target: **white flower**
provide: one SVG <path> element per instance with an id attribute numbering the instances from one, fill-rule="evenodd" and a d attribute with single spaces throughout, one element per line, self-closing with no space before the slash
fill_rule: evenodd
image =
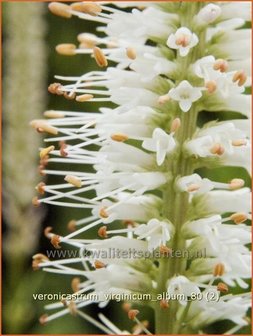
<path id="1" fill-rule="evenodd" d="M 251 194 L 250 189 L 246 188 L 241 189 L 232 191 L 211 191 L 206 194 L 208 204 L 208 208 L 212 211 L 217 213 L 234 212 L 240 212 L 249 213 L 251 210 Z"/>
<path id="2" fill-rule="evenodd" d="M 211 297 L 215 298 L 219 298 L 220 294 L 216 289 L 209 289 L 209 288 L 203 292 L 203 300 L 196 300 L 191 303 L 187 316 L 187 320 L 193 329 L 198 326 L 204 326 L 220 320 L 227 319 L 241 326 L 247 325 L 245 318 L 247 311 L 250 306 L 250 296 L 241 297 L 239 296 L 226 296 L 228 297 L 217 301 L 208 299 Z"/>
<path id="3" fill-rule="evenodd" d="M 166 13 L 150 6 L 148 6 L 142 11 L 133 8 L 132 15 L 129 15 L 128 13 L 120 11 L 113 14 L 113 18 L 108 24 L 104 30 L 108 36 L 112 36 L 120 40 L 124 40 L 136 43 L 142 43 L 147 40 L 149 35 L 158 36 L 158 37 L 165 36 L 168 31 L 168 27 L 170 31 L 171 29 L 170 25 L 177 17 L 177 15 Z"/>
<path id="4" fill-rule="evenodd" d="M 184 144 L 186 150 L 190 153 L 203 158 L 208 157 L 219 157 L 220 163 L 229 166 L 237 166 L 239 165 L 245 167 L 250 173 L 250 166 L 251 162 L 250 157 L 250 148 L 251 148 L 248 137 L 249 137 L 249 129 L 245 129 L 245 125 L 249 123 L 244 119 L 239 122 L 231 120 L 231 121 L 217 123 L 216 125 L 199 130 L 192 139 Z"/>
<path id="5" fill-rule="evenodd" d="M 214 92 L 220 94 L 223 98 L 227 98 L 244 92 L 244 85 L 239 86 L 233 79 L 236 73 L 236 71 L 227 72 L 218 70 L 214 70 L 214 65 L 215 67 L 216 62 L 213 56 L 206 56 L 196 62 L 193 66 L 194 71 L 197 76 L 204 79 L 205 83 L 212 82 L 215 84 Z M 218 60 L 217 63 L 219 62 L 222 64 L 224 62 L 224 67 L 228 67 L 227 62 L 221 60 L 221 61 Z"/>
<path id="6" fill-rule="evenodd" d="M 148 137 L 152 134 L 153 128 L 152 123 L 152 119 L 156 114 L 154 110 L 147 107 L 139 107 L 131 109 L 124 113 L 122 113 L 117 109 L 101 108 L 101 115 L 96 116 L 96 121 L 95 128 L 99 131 L 99 135 L 107 135 L 109 139 L 113 134 L 124 134 L 129 138 L 144 137 Z M 134 120 L 134 126 L 128 121 L 130 120 Z"/>
<path id="7" fill-rule="evenodd" d="M 213 189 L 214 187 L 214 183 L 208 179 L 207 178 L 203 178 L 203 179 L 197 174 L 193 174 L 191 175 L 182 177 L 177 180 L 177 185 L 180 190 L 195 194 L 204 193 Z"/>
<path id="8" fill-rule="evenodd" d="M 213 30 L 209 31 L 210 36 L 206 37 L 209 39 L 217 37 L 217 40 L 208 48 L 207 53 L 214 56 L 215 58 L 219 58 L 219 53 L 216 51 L 220 51 L 224 54 L 225 52 L 226 57 L 229 61 L 238 60 L 244 60 L 248 58 L 250 54 L 250 49 L 249 42 L 251 38 L 251 29 L 236 29 L 244 24 L 244 20 L 238 19 L 234 22 L 234 19 L 228 20 L 219 24 L 213 32 Z M 240 48 L 238 48 L 238 41 L 240 41 Z"/>
<path id="9" fill-rule="evenodd" d="M 99 213 L 101 212 L 101 209 L 105 209 L 107 217 L 102 218 L 101 222 L 106 223 L 110 223 L 116 220 L 137 220 L 143 222 L 147 221 L 154 216 L 158 217 L 159 213 L 160 202 L 161 200 L 153 195 L 148 194 L 140 196 L 133 196 L 129 193 L 118 193 L 118 201 L 114 202 L 110 201 L 106 199 L 103 199 L 102 203 L 95 206 L 92 211 L 93 215 L 99 217 Z"/>
<path id="10" fill-rule="evenodd" d="M 187 81 L 185 80 L 181 82 L 180 83 L 176 88 L 172 88 L 169 92 L 169 97 L 179 102 L 179 105 L 183 112 L 185 112 L 189 111 L 191 107 L 193 102 L 197 101 L 202 95 L 201 90 L 201 88 L 194 87 Z"/>
<path id="11" fill-rule="evenodd" d="M 167 41 L 167 46 L 173 49 L 175 49 L 179 50 L 179 54 L 183 57 L 187 56 L 191 48 L 192 48 L 197 45 L 199 40 L 196 34 L 191 32 L 188 28 L 184 27 L 180 27 L 175 33 L 176 34 L 170 34 Z"/>
<path id="12" fill-rule="evenodd" d="M 96 260 L 102 261 L 103 263 L 115 265 L 116 264 L 124 264 L 132 260 L 132 261 L 136 259 L 138 255 L 142 255 L 144 257 L 146 252 L 148 251 L 148 246 L 147 242 L 138 240 L 137 239 L 129 238 L 119 236 L 115 236 L 104 240 L 99 240 L 89 243 L 91 244 L 86 244 L 86 249 L 91 252 L 91 256 L 88 257 L 88 259 L 92 264 Z"/>
<path id="13" fill-rule="evenodd" d="M 216 245 L 211 245 L 211 241 L 206 237 L 204 238 L 198 238 L 194 239 L 189 246 L 189 251 L 205 251 L 205 258 L 199 258 L 194 260 L 190 266 L 190 274 L 194 276 L 190 278 L 197 281 L 202 278 L 199 276 L 205 276 L 206 280 L 212 279 L 215 266 L 220 263 L 224 264 L 225 273 L 220 277 L 222 281 L 233 287 L 238 284 L 241 288 L 247 288 L 248 284 L 244 280 L 250 277 L 251 270 L 250 263 L 251 259 L 250 252 L 246 247 L 239 243 L 234 242 L 231 240 L 219 240 L 213 241 Z"/>
<path id="14" fill-rule="evenodd" d="M 152 288 L 150 279 L 144 272 L 136 271 L 129 263 L 124 265 L 119 265 L 111 264 L 104 268 L 97 269 L 94 271 L 85 271 L 84 274 L 87 279 L 92 283 L 92 287 L 102 302 L 106 300 L 106 294 L 115 293 L 122 293 L 140 292 L 144 289 L 148 291 Z"/>
<path id="15" fill-rule="evenodd" d="M 237 17 L 237 18 L 241 18 L 246 21 L 250 21 L 251 19 L 251 8 L 252 4 L 249 2 L 245 2 L 239 1 L 241 2 L 221 2 L 220 4 L 222 12 L 222 14 L 221 16 L 223 20 L 226 20 Z M 238 9 L 238 3 L 240 7 Z"/>
<path id="16" fill-rule="evenodd" d="M 216 215 L 207 217 L 185 223 L 182 228 L 182 232 L 184 236 L 188 239 L 199 236 L 204 236 L 210 239 L 210 236 L 214 235 L 215 236 L 222 240 L 230 240 L 231 238 L 236 239 L 238 243 L 248 244 L 250 240 L 250 229 L 247 225 L 241 224 L 240 225 L 224 224 L 220 215 Z"/>
<path id="17" fill-rule="evenodd" d="M 215 60 L 214 56 L 210 55 L 197 60 L 198 61 L 193 64 L 193 70 L 196 75 L 201 78 L 204 78 L 206 82 L 207 81 L 213 79 L 213 76 L 218 76 L 218 72 L 213 69 L 213 66 L 215 62 Z"/>
<path id="18" fill-rule="evenodd" d="M 158 166 L 162 165 L 164 161 L 167 154 L 171 152 L 175 148 L 176 144 L 176 143 L 172 135 L 165 133 L 161 128 L 157 128 L 153 131 L 152 138 L 153 139 L 147 139 L 142 143 L 142 147 L 146 149 L 151 151 L 156 152 L 156 159 Z"/>
<path id="19" fill-rule="evenodd" d="M 170 295 L 173 295 L 182 294 L 182 299 L 179 299 L 180 304 L 185 305 L 186 305 L 187 301 L 187 297 L 191 297 L 193 294 L 197 294 L 200 293 L 200 289 L 195 284 L 190 281 L 184 276 L 179 276 L 172 278 L 169 282 L 169 283 L 167 291 Z"/>
<path id="20" fill-rule="evenodd" d="M 177 69 L 176 65 L 171 61 L 162 57 L 162 55 L 158 54 L 144 53 L 143 56 L 138 57 L 134 60 L 131 63 L 130 68 L 135 71 L 142 74 L 142 77 L 144 82 L 148 82 L 153 79 L 157 76 L 161 74 L 170 74 Z"/>
<path id="21" fill-rule="evenodd" d="M 208 4 L 200 10 L 196 17 L 197 21 L 201 22 L 199 23 L 209 24 L 214 22 L 220 15 L 222 11 L 220 7 L 220 6 L 213 4 Z"/>
<path id="22" fill-rule="evenodd" d="M 206 274 L 212 271 L 217 263 L 222 263 L 225 267 L 226 272 L 222 276 L 222 280 L 231 286 L 235 286 L 235 280 L 243 288 L 247 288 L 247 285 L 243 279 L 248 277 L 250 273 L 249 260 L 250 256 L 250 252 L 245 245 L 250 243 L 251 237 L 250 227 L 242 224 L 238 225 L 226 224 L 222 222 L 228 220 L 222 220 L 221 216 L 216 215 L 204 218 L 190 222 L 184 224 L 181 231 L 184 236 L 189 239 L 189 249 L 196 252 L 199 251 L 205 251 L 205 259 L 195 259 L 190 268 L 192 274 L 195 274 L 196 281 L 202 272 L 201 270 L 206 270 Z"/>
<path id="23" fill-rule="evenodd" d="M 171 237 L 170 232 L 171 228 L 171 224 L 167 222 L 157 220 L 157 219 L 153 218 L 146 224 L 142 224 L 135 229 L 134 233 L 139 236 L 138 239 L 142 239 L 147 238 L 148 240 L 148 248 L 149 250 L 153 250 L 160 246 L 161 245 L 166 245 L 167 241 L 169 241 Z"/>
<path id="24" fill-rule="evenodd" d="M 112 141 L 101 148 L 100 152 L 106 155 L 106 160 L 111 163 L 113 167 L 117 167 L 121 166 L 123 171 L 127 170 L 136 171 L 135 168 L 138 167 L 146 168 L 152 166 L 155 161 L 153 157 L 142 150 L 130 145 L 120 142 Z M 133 167 L 133 169 L 130 168 Z"/>

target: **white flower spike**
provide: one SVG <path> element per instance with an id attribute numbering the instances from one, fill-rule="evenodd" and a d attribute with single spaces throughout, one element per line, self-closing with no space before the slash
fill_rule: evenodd
<path id="1" fill-rule="evenodd" d="M 44 175 L 57 175 L 60 184 L 39 183 L 36 188 L 39 194 L 32 200 L 35 207 L 43 203 L 67 207 L 71 216 L 71 208 L 80 209 L 81 218 L 69 220 L 68 226 L 70 233 L 64 236 L 55 234 L 50 227 L 44 231 L 54 248 L 74 247 L 76 254 L 69 258 L 54 260 L 39 253 L 33 257 L 33 270 L 40 269 L 63 276 L 73 276 L 71 286 L 76 296 L 64 301 L 47 305 L 47 310 L 58 309 L 54 314 L 41 316 L 40 323 L 46 323 L 70 313 L 77 315 L 105 334 L 131 334 L 118 327 L 100 312 L 95 318 L 83 312 L 83 308 L 93 304 L 104 310 L 110 301 L 123 301 L 123 313 L 128 315 L 130 323 L 135 323 L 133 334 L 207 334 L 210 330 L 224 334 L 235 334 L 244 326 L 249 334 L 248 318 L 250 305 L 249 280 L 251 276 L 250 232 L 251 206 L 251 192 L 248 186 L 251 169 L 251 133 L 250 129 L 251 97 L 247 88 L 250 84 L 251 66 L 250 48 L 251 32 L 249 25 L 251 4 L 247 2 L 220 2 L 212 3 L 185 1 L 144 3 L 138 2 L 114 3 L 79 2 L 71 4 L 55 2 L 49 5 L 50 12 L 64 18 L 76 17 L 98 23 L 97 34 L 83 33 L 78 35 L 78 45 L 65 41 L 55 49 L 61 54 L 68 55 L 82 54 L 92 56 L 94 70 L 79 76 L 66 77 L 56 76 L 57 82 L 49 86 L 50 93 L 76 100 L 80 107 L 78 111 L 45 111 L 47 121 L 37 120 L 30 123 L 34 129 L 49 135 L 40 151 L 39 174 Z M 153 310 L 155 325 L 150 331 L 142 310 L 145 305 Z M 230 330 L 218 330 L 215 323 L 230 319 Z M 98 104 L 95 112 L 90 107 L 94 102 Z M 236 293 L 229 288 L 236 287 Z"/>

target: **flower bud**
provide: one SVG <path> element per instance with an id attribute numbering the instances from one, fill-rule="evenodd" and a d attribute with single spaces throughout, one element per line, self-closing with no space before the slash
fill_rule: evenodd
<path id="1" fill-rule="evenodd" d="M 197 15 L 197 18 L 198 22 L 208 24 L 212 23 L 219 17 L 221 13 L 221 8 L 217 5 L 213 4 L 209 4 L 207 5 L 201 9 Z"/>

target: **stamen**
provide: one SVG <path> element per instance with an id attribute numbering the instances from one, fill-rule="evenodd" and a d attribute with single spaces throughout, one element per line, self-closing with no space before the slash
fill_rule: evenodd
<path id="1" fill-rule="evenodd" d="M 163 95 L 158 98 L 158 103 L 161 105 L 167 103 L 169 100 L 170 102 L 170 97 L 167 95 Z"/>
<path id="2" fill-rule="evenodd" d="M 108 41 L 106 46 L 108 46 L 106 47 L 110 49 L 119 47 L 119 43 L 116 41 L 111 41 L 113 40 L 109 41 Z"/>
<path id="3" fill-rule="evenodd" d="M 82 95 L 76 96 L 76 101 L 79 102 L 85 102 L 90 100 L 94 98 L 95 97 L 91 94 L 84 94 Z"/>
<path id="4" fill-rule="evenodd" d="M 76 46 L 73 44 L 60 44 L 58 45 L 57 45 L 55 49 L 57 52 L 58 53 L 62 55 L 68 56 L 72 56 L 76 54 Z"/>
<path id="5" fill-rule="evenodd" d="M 71 175 L 66 175 L 64 179 L 67 182 L 78 188 L 80 188 L 82 186 L 82 182 L 78 177 Z"/>
<path id="6" fill-rule="evenodd" d="M 48 163 L 49 156 L 47 155 L 41 159 L 40 160 L 40 166 L 41 164 L 44 168 Z"/>
<path id="7" fill-rule="evenodd" d="M 51 12 L 56 15 L 59 16 L 66 18 L 71 18 L 72 14 L 70 12 L 70 7 L 68 5 L 61 3 L 57 2 L 53 2 L 49 4 L 48 7 Z"/>
<path id="8" fill-rule="evenodd" d="M 76 229 L 76 221 L 75 220 L 71 220 L 67 225 L 67 227 L 70 232 L 74 232 Z"/>
<path id="9" fill-rule="evenodd" d="M 206 87 L 209 94 L 211 94 L 215 92 L 217 87 L 216 82 L 212 80 L 210 81 L 209 81 L 205 83 L 205 87 Z"/>
<path id="10" fill-rule="evenodd" d="M 132 306 L 130 303 L 124 302 L 122 305 L 122 309 L 126 312 L 128 313 L 130 310 Z"/>
<path id="11" fill-rule="evenodd" d="M 37 254 L 36 254 L 32 257 L 33 261 L 32 262 L 32 266 L 33 270 L 39 270 L 40 268 L 39 269 L 39 264 L 45 261 L 49 261 L 49 258 L 43 254 L 39 253 Z"/>
<path id="12" fill-rule="evenodd" d="M 243 319 L 247 322 L 248 325 L 251 325 L 251 318 L 247 316 L 246 315 Z"/>
<path id="13" fill-rule="evenodd" d="M 106 67 L 108 64 L 107 60 L 103 52 L 100 48 L 95 46 L 93 49 L 93 54 L 97 64 L 100 67 Z"/>
<path id="14" fill-rule="evenodd" d="M 232 143 L 232 145 L 237 147 L 246 145 L 247 143 L 248 142 L 244 139 L 236 139 L 238 140 L 233 140 Z"/>
<path id="15" fill-rule="evenodd" d="M 106 266 L 104 263 L 98 260 L 97 259 L 94 263 L 94 267 L 97 269 L 105 268 Z"/>
<path id="16" fill-rule="evenodd" d="M 234 213 L 234 214 L 230 216 L 230 219 L 234 221 L 235 224 L 240 224 L 246 221 L 248 218 L 247 214 L 243 213 Z"/>
<path id="17" fill-rule="evenodd" d="M 166 309 L 169 308 L 169 304 L 167 300 L 161 300 L 160 302 L 160 306 L 162 309 Z"/>
<path id="18" fill-rule="evenodd" d="M 228 286 L 224 283 L 220 282 L 219 284 L 218 282 L 217 289 L 217 290 L 223 293 L 227 293 L 228 291 Z"/>
<path id="19" fill-rule="evenodd" d="M 45 111 L 44 114 L 45 117 L 50 118 L 64 118 L 65 116 L 66 115 L 62 112 L 55 111 L 53 110 L 48 110 L 50 111 Z"/>
<path id="20" fill-rule="evenodd" d="M 111 139 L 118 142 L 123 142 L 129 139 L 127 135 L 119 133 L 114 133 L 116 134 L 111 135 Z"/>
<path id="21" fill-rule="evenodd" d="M 184 47 L 188 46 L 188 45 L 190 41 L 189 42 L 189 37 L 186 35 L 183 34 L 181 35 L 176 39 L 175 43 L 178 45 L 180 45 Z"/>
<path id="22" fill-rule="evenodd" d="M 124 220 L 123 219 L 122 224 L 128 227 L 136 227 L 136 222 L 135 222 L 132 220 Z"/>
<path id="23" fill-rule="evenodd" d="M 45 195 L 45 188 L 46 184 L 44 182 L 40 182 L 35 188 L 39 193 L 43 195 L 44 193 Z"/>
<path id="24" fill-rule="evenodd" d="M 126 50 L 126 54 L 128 58 L 133 60 L 136 59 L 137 55 L 136 54 L 136 50 L 134 48 L 130 47 L 129 46 Z"/>
<path id="25" fill-rule="evenodd" d="M 60 83 L 53 83 L 49 85 L 48 90 L 51 94 L 63 95 L 62 86 L 62 84 Z"/>
<path id="26" fill-rule="evenodd" d="M 66 306 L 67 308 L 67 303 L 66 299 L 62 299 L 61 302 L 65 308 Z"/>
<path id="27" fill-rule="evenodd" d="M 217 264 L 216 264 L 214 268 L 213 275 L 216 277 L 222 277 L 220 276 L 224 275 L 225 271 L 225 267 L 223 263 L 219 263 Z"/>
<path id="28" fill-rule="evenodd" d="M 43 314 L 39 319 L 39 322 L 41 325 L 45 325 L 47 321 L 48 315 L 47 314 Z"/>
<path id="29" fill-rule="evenodd" d="M 172 121 L 170 131 L 171 133 L 175 133 L 180 127 L 181 126 L 181 122 L 180 118 L 176 118 Z"/>
<path id="30" fill-rule="evenodd" d="M 39 207 L 40 206 L 40 202 L 37 196 L 36 196 L 32 198 L 32 203 L 35 207 Z"/>
<path id="31" fill-rule="evenodd" d="M 88 230 L 92 228 L 97 225 L 98 225 L 102 223 L 102 220 L 100 219 L 96 221 L 91 223 L 72 233 L 71 233 L 64 237 L 64 239 L 69 239 Z"/>
<path id="32" fill-rule="evenodd" d="M 67 144 L 63 141 L 61 141 L 60 144 L 60 155 L 63 157 L 67 157 L 68 155 L 68 153 L 64 150 L 67 148 Z"/>
<path id="33" fill-rule="evenodd" d="M 98 235 L 102 238 L 107 238 L 108 237 L 107 232 L 107 227 L 105 226 L 101 226 L 103 227 L 100 227 L 98 231 Z"/>
<path id="34" fill-rule="evenodd" d="M 224 335 L 236 335 L 239 330 L 244 326 L 241 325 L 237 325 L 233 327 L 224 333 Z"/>
<path id="35" fill-rule="evenodd" d="M 52 235 L 51 230 L 52 232 L 52 227 L 47 227 L 44 229 L 44 233 L 45 237 L 50 239 Z"/>
<path id="36" fill-rule="evenodd" d="M 44 120 L 34 120 L 29 124 L 39 132 L 46 132 L 50 134 L 57 135 L 58 133 L 58 129 L 50 125 Z"/>
<path id="37" fill-rule="evenodd" d="M 111 334 L 111 329 L 110 329 L 106 327 L 102 324 L 98 322 L 94 319 L 88 315 L 79 310 L 77 310 L 77 314 L 79 315 L 87 321 L 98 328 L 98 329 L 102 330 L 105 334 Z M 102 315 L 105 318 L 102 314 L 99 314 L 100 319 L 102 319 Z M 116 334 L 118 334 L 117 332 Z M 104 320 L 103 321 L 104 323 Z"/>
<path id="38" fill-rule="evenodd" d="M 68 305 L 69 310 L 71 315 L 76 316 L 77 314 L 77 309 L 76 304 L 72 301 L 70 301 Z"/>
<path id="39" fill-rule="evenodd" d="M 146 333 L 148 335 L 152 335 L 151 332 L 145 327 L 149 325 L 149 322 L 148 321 L 144 321 L 144 325 L 136 316 L 134 319 L 135 323 L 136 322 L 139 329 L 142 334 L 142 331 Z M 136 330 L 135 333 L 136 335 Z"/>
<path id="40" fill-rule="evenodd" d="M 233 190 L 239 189 L 243 187 L 245 183 L 244 180 L 240 179 L 234 179 L 230 181 L 229 187 L 232 191 Z"/>
<path id="41" fill-rule="evenodd" d="M 95 35 L 87 33 L 82 33 L 77 36 L 78 41 L 82 44 L 80 44 L 80 48 L 83 48 L 92 49 L 96 46 L 97 42 L 97 37 Z"/>
<path id="42" fill-rule="evenodd" d="M 63 95 L 65 99 L 70 100 L 74 100 L 76 96 L 77 95 L 73 92 L 69 93 L 69 94 L 66 92 L 65 91 Z"/>
<path id="43" fill-rule="evenodd" d="M 45 176 L 47 174 L 42 170 L 46 167 L 43 165 L 39 165 L 38 167 L 38 171 L 41 176 Z"/>
<path id="44" fill-rule="evenodd" d="M 172 251 L 173 250 L 165 245 L 160 245 L 159 250 L 162 255 L 168 257 L 171 255 Z"/>
<path id="45" fill-rule="evenodd" d="M 99 212 L 100 217 L 104 218 L 108 218 L 109 216 L 107 212 L 106 211 L 106 207 L 102 207 Z"/>
<path id="46" fill-rule="evenodd" d="M 210 150 L 210 153 L 219 155 L 223 155 L 225 151 L 224 147 L 221 144 L 217 143 L 213 145 Z"/>
<path id="47" fill-rule="evenodd" d="M 192 184 L 188 186 L 187 189 L 188 192 L 194 192 L 200 189 L 200 186 L 197 184 Z"/>
<path id="48" fill-rule="evenodd" d="M 40 158 L 43 159 L 51 152 L 56 149 L 55 148 L 54 146 L 49 146 L 49 147 L 41 149 L 40 154 Z"/>
<path id="49" fill-rule="evenodd" d="M 125 229 L 111 230 L 107 231 L 107 234 L 116 234 L 129 233 L 127 234 L 134 232 L 135 229 L 133 228 L 131 228 L 127 227 L 129 228 Z"/>
<path id="50" fill-rule="evenodd" d="M 217 59 L 213 66 L 214 71 L 215 70 L 219 70 L 221 72 L 226 72 L 228 69 L 228 62 L 222 59 Z"/>
<path id="51" fill-rule="evenodd" d="M 144 321 L 140 321 L 140 323 L 137 323 L 132 329 L 134 335 L 137 335 L 141 333 L 148 327 L 149 327 L 149 321 L 145 320 Z"/>
<path id="52" fill-rule="evenodd" d="M 238 86 L 243 86 L 245 83 L 247 79 L 247 77 L 244 71 L 242 70 L 238 71 L 234 74 L 232 81 L 233 79 L 233 82 L 237 82 Z"/>
<path id="53" fill-rule="evenodd" d="M 72 279 L 71 283 L 71 287 L 74 293 L 78 292 L 80 287 L 80 278 L 76 277 Z"/>
<path id="54" fill-rule="evenodd" d="M 70 6 L 72 9 L 73 10 L 85 13 L 93 16 L 97 16 L 98 14 L 102 12 L 102 10 L 101 6 L 95 3 L 75 2 L 77 3 L 72 3 Z"/>
<path id="55" fill-rule="evenodd" d="M 133 309 L 132 309 L 128 311 L 128 317 L 130 320 L 134 320 L 137 315 L 139 314 L 139 310 Z"/>
<path id="56" fill-rule="evenodd" d="M 50 241 L 51 243 L 54 247 L 54 248 L 59 249 L 62 247 L 59 245 L 60 241 L 60 237 L 61 236 L 57 235 L 54 234 L 51 239 Z"/>

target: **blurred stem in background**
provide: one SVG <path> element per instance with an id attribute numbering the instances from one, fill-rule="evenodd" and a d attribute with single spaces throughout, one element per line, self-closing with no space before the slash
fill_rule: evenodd
<path id="1" fill-rule="evenodd" d="M 40 233 L 40 225 L 43 214 L 31 205 L 31 200 L 35 193 L 34 188 L 39 178 L 34 168 L 38 161 L 37 149 L 40 145 L 41 138 L 29 127 L 29 121 L 35 117 L 39 118 L 45 106 L 45 93 L 47 68 L 45 70 L 46 60 L 46 53 L 44 41 L 46 30 L 43 16 L 45 7 L 43 3 L 15 2 L 17 3 L 4 3 L 5 36 L 4 45 L 4 77 L 3 108 L 4 112 L 3 119 L 4 126 L 3 147 L 3 212 L 6 225 L 6 235 L 3 248 L 7 267 L 4 295 L 5 303 L 4 312 L 5 326 L 8 333 L 20 332 L 33 316 L 32 310 L 31 281 L 30 274 L 26 273 L 27 263 L 31 263 L 31 256 L 36 249 Z"/>

